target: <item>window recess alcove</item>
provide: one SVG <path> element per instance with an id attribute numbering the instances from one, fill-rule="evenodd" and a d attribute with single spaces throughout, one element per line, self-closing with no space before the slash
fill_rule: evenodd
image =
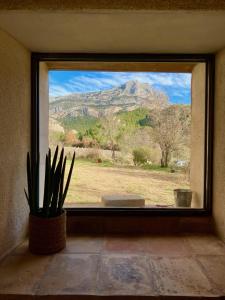
<path id="1" fill-rule="evenodd" d="M 42 194 L 44 155 L 49 147 L 54 149 L 57 144 L 64 146 L 68 156 L 75 150 L 77 154 L 77 159 L 74 174 L 66 201 L 67 215 L 89 215 L 92 219 L 98 215 L 120 217 L 140 215 L 163 216 L 177 216 L 181 222 L 185 216 L 209 216 L 211 212 L 212 172 L 213 101 L 214 56 L 210 55 L 197 55 L 109 54 L 66 54 L 32 53 L 32 152 L 35 157 L 39 151 L 41 156 L 39 182 L 40 200 Z M 177 204 L 175 194 L 176 189 L 191 191 L 191 205 Z M 145 200 L 134 205 L 128 201 L 120 205 L 120 201 L 108 204 L 103 201 L 105 195 L 117 200 L 130 195 Z"/>

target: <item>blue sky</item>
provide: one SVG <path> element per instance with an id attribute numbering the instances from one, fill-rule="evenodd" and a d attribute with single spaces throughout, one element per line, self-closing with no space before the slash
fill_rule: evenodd
<path id="1" fill-rule="evenodd" d="M 116 72 L 94 71 L 49 71 L 49 91 L 50 97 L 62 96 L 74 93 L 82 93 L 105 90 L 116 87 L 130 80 L 138 80 L 141 82 L 148 83 L 156 89 L 164 91 L 168 96 L 170 102 L 174 103 L 187 104 L 191 104 L 191 74 L 187 73 L 171 73 L 149 72 Z"/>

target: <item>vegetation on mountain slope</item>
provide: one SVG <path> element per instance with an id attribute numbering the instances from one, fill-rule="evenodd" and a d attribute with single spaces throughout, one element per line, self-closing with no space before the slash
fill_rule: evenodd
<path id="1" fill-rule="evenodd" d="M 74 94 L 67 97 L 65 96 L 58 99 L 50 104 L 50 118 L 54 120 L 55 128 L 60 128 L 60 133 L 56 133 L 50 132 L 51 141 L 53 145 L 59 142 L 67 146 L 86 148 L 104 149 L 111 150 L 113 160 L 117 160 L 116 151 L 127 152 L 134 155 L 138 153 L 139 149 L 143 152 L 148 153 L 148 159 L 144 159 L 142 164 L 149 163 L 158 164 L 165 168 L 173 161 L 181 159 L 189 161 L 190 152 L 189 148 L 190 138 L 191 113 L 189 105 L 172 105 L 169 103 L 166 95 L 159 91 L 155 91 L 151 86 L 136 81 L 127 83 L 111 90 L 84 94 Z M 61 129 L 63 127 L 64 134 Z"/>

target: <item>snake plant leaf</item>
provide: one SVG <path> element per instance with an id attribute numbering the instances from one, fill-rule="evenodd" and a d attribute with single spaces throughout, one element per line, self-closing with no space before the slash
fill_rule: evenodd
<path id="1" fill-rule="evenodd" d="M 40 153 L 38 153 L 35 164 L 34 179 L 34 194 L 35 208 L 38 212 L 39 210 L 39 167 L 40 157 Z"/>
<path id="2" fill-rule="evenodd" d="M 62 165 L 64 156 L 64 148 L 62 148 L 59 161 L 58 164 L 59 165 L 60 163 L 62 169 Z"/>
<path id="3" fill-rule="evenodd" d="M 24 187 L 24 192 L 29 206 L 30 208 L 31 213 L 32 211 L 32 206 L 30 202 L 30 200 L 27 193 L 26 189 Z"/>
<path id="4" fill-rule="evenodd" d="M 32 197 L 31 197 L 32 199 L 33 207 L 35 211 L 38 211 L 37 200 L 36 202 L 37 197 L 36 193 L 37 187 L 37 181 L 36 183 L 37 175 L 37 170 L 36 172 L 37 166 L 37 159 L 36 157 L 32 157 L 31 160 L 31 176 L 32 192 Z"/>
<path id="5" fill-rule="evenodd" d="M 63 164 L 61 176 L 60 188 L 59 195 L 58 208 L 58 212 L 61 213 L 62 211 L 63 199 L 63 195 L 64 179 L 65 173 L 66 163 L 67 157 L 65 157 Z"/>
<path id="6" fill-rule="evenodd" d="M 59 166 L 56 170 L 54 177 L 53 185 L 53 189 L 51 205 L 50 209 L 51 215 L 57 214 L 56 213 L 57 209 L 58 199 L 60 184 L 60 170 Z"/>
<path id="7" fill-rule="evenodd" d="M 48 156 L 51 164 L 51 149 L 49 147 L 48 154 Z"/>
<path id="8" fill-rule="evenodd" d="M 43 214 L 47 217 L 49 213 L 49 207 L 51 199 L 49 193 L 50 193 L 49 189 L 50 173 L 49 158 L 48 154 L 46 154 L 45 165 L 45 176 L 44 191 L 43 208 Z"/>
<path id="9" fill-rule="evenodd" d="M 51 174 L 54 174 L 57 160 L 58 153 L 58 149 L 59 149 L 58 145 L 57 145 L 54 155 L 52 164 L 51 169 Z"/>
<path id="10" fill-rule="evenodd" d="M 44 193 L 43 206 L 45 206 L 47 201 L 47 197 L 48 191 L 47 193 L 48 189 L 48 178 L 47 174 L 48 166 L 48 157 L 46 153 L 45 162 L 45 174 L 44 189 Z"/>
<path id="11" fill-rule="evenodd" d="M 54 171 L 52 170 L 51 161 L 51 151 L 49 151 L 48 158 L 48 177 L 49 175 L 48 180 L 48 193 L 47 197 L 48 201 L 48 206 L 47 211 L 48 209 L 48 213 L 49 215 L 52 200 L 53 194 L 53 185 L 54 175 Z"/>
<path id="12" fill-rule="evenodd" d="M 59 198 L 60 183 L 61 179 L 61 175 L 63 163 L 64 153 L 64 148 L 62 148 L 60 156 L 60 158 L 57 165 L 56 170 L 53 177 L 53 193 L 51 207 L 51 214 L 55 214 L 57 211 L 58 204 Z"/>
<path id="13" fill-rule="evenodd" d="M 75 152 L 74 152 L 70 168 L 69 173 L 67 179 L 66 185 L 64 191 L 62 199 L 62 206 L 63 206 L 67 193 L 69 186 L 71 178 L 74 165 L 75 159 Z"/>
<path id="14" fill-rule="evenodd" d="M 32 195 L 32 188 L 31 173 L 31 169 L 30 156 L 28 151 L 27 156 L 27 177 L 28 193 L 29 197 L 31 206 L 31 210 L 33 210 Z"/>

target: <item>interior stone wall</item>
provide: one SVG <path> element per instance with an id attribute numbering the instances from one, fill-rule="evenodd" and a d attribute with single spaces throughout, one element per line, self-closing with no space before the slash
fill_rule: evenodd
<path id="1" fill-rule="evenodd" d="M 215 86 L 215 106 L 214 141 L 214 153 L 213 176 L 213 215 L 216 229 L 220 237 L 225 241 L 225 48 L 223 51 L 219 52 L 216 56 Z"/>
<path id="2" fill-rule="evenodd" d="M 28 209 L 24 194 L 24 188 L 26 185 L 26 154 L 30 147 L 30 52 L 10 36 L 4 32 L 0 30 L 0 150 L 0 229 L 0 258 L 17 245 L 25 235 L 27 229 Z"/>
<path id="3" fill-rule="evenodd" d="M 193 200 L 192 207 L 197 208 L 203 207 L 203 197 L 204 175 L 204 140 L 205 108 L 205 64 L 199 63 L 193 68 L 192 73 L 192 88 L 191 95 L 192 93 L 191 122 L 191 147 L 190 180 L 190 185 L 193 192 Z"/>

